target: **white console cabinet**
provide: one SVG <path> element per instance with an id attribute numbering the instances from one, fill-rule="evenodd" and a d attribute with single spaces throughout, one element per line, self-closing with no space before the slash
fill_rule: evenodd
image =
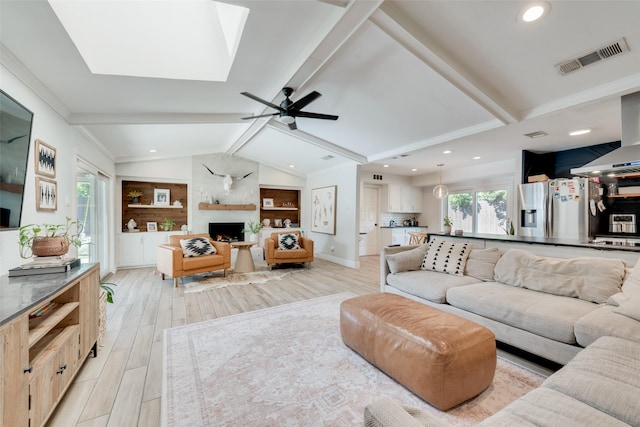
<path id="1" fill-rule="evenodd" d="M 164 244 L 168 243 L 170 235 L 183 234 L 180 230 L 170 232 L 141 232 L 129 233 L 125 232 L 120 234 L 118 240 L 118 267 L 132 267 L 151 266 L 156 265 L 156 249 L 158 245 Z"/>

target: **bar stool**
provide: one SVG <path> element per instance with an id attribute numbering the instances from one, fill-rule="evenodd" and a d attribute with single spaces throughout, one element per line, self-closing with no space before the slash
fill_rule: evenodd
<path id="1" fill-rule="evenodd" d="M 425 232 L 413 232 L 409 233 L 410 236 L 409 245 L 414 245 L 425 244 L 427 241 L 427 233 Z"/>

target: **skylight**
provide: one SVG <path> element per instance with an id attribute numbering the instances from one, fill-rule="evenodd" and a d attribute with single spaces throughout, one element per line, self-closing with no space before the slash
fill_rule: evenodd
<path id="1" fill-rule="evenodd" d="M 234 60 L 248 14 L 250 9 L 209 0 L 165 0 L 161 1 L 143 0 L 116 1 L 111 0 L 47 0 L 74 43 L 91 72 L 97 74 L 207 81 L 226 81 Z"/>

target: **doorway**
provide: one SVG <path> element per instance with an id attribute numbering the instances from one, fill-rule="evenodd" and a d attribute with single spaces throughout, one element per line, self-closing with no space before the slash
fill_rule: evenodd
<path id="1" fill-rule="evenodd" d="M 363 194 L 361 199 L 362 207 L 360 219 L 360 256 L 375 255 L 379 253 L 379 230 L 378 226 L 379 220 L 379 186 L 373 186 L 365 185 L 363 189 Z"/>

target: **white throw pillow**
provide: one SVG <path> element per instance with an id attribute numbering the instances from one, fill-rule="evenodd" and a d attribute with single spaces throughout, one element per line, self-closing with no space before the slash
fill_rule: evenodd
<path id="1" fill-rule="evenodd" d="M 215 248 L 207 238 L 201 237 L 189 239 L 181 239 L 180 242 L 183 252 L 183 257 L 196 257 L 206 255 L 216 254 L 217 252 Z"/>
<path id="2" fill-rule="evenodd" d="M 298 242 L 298 235 L 293 233 L 289 233 L 285 234 L 279 234 L 278 239 L 279 249 L 284 250 L 300 249 L 301 248 Z"/>
<path id="3" fill-rule="evenodd" d="M 390 272 L 394 274 L 406 271 L 410 271 L 419 270 L 423 261 L 427 249 L 427 245 L 421 245 L 416 248 L 394 254 L 390 254 L 385 257 L 389 267 Z"/>
<path id="4" fill-rule="evenodd" d="M 614 309 L 614 312 L 618 313 L 640 322 L 640 295 L 636 295 L 618 307 Z"/>
<path id="5" fill-rule="evenodd" d="M 421 269 L 441 272 L 459 276 L 463 276 L 467 259 L 471 250 L 471 245 L 467 243 L 456 243 L 442 240 L 434 239 L 430 244 L 422 262 Z"/>

